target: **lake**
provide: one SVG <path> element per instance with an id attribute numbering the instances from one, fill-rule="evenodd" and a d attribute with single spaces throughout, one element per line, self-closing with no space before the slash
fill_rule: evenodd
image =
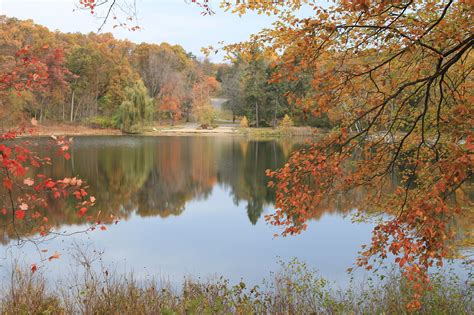
<path id="1" fill-rule="evenodd" d="M 97 204 L 90 213 L 119 217 L 119 223 L 109 225 L 106 231 L 99 230 L 53 239 L 44 243 L 38 248 L 29 244 L 19 247 L 15 245 L 14 235 L 3 227 L 0 235 L 2 256 L 0 262 L 2 266 L 1 277 L 8 277 L 8 267 L 15 256 L 24 264 L 37 262 L 42 254 L 38 249 L 47 248 L 49 253 L 57 251 L 62 254 L 61 259 L 46 263 L 46 269 L 59 278 L 67 275 L 72 263 L 69 253 L 74 244 L 103 251 L 102 260 L 105 265 L 112 265 L 120 272 L 133 271 L 137 278 L 162 277 L 178 283 L 187 275 L 205 278 L 221 275 L 237 283 L 242 277 L 247 283 L 257 284 L 272 271 L 278 270 L 278 260 L 288 261 L 295 257 L 319 271 L 320 275 L 344 287 L 348 282 L 347 268 L 351 267 L 361 246 L 369 241 L 374 223 L 352 223 L 352 215 L 359 201 L 357 195 L 350 195 L 328 203 L 327 207 L 318 210 L 307 231 L 300 235 L 282 238 L 272 236 L 280 230 L 265 223 L 264 215 L 274 212 L 274 192 L 267 187 L 268 180 L 264 170 L 279 168 L 300 143 L 287 140 L 254 141 L 241 137 L 201 137 L 183 136 L 157 137 L 119 136 L 114 137 L 75 137 L 70 161 L 55 158 L 52 167 L 44 171 L 53 178 L 64 178 L 78 175 L 90 185 L 89 192 L 97 198 Z M 47 215 L 57 231 L 70 233 L 85 229 L 83 218 L 78 218 L 75 208 L 63 204 L 50 207 Z M 454 266 L 458 273 L 466 273 L 456 262 Z M 45 141 L 39 140 L 40 151 Z M 360 277 L 369 276 L 361 272 Z"/>

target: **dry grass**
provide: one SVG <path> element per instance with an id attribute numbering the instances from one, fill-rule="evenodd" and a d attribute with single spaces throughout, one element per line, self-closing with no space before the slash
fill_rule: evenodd
<path id="1" fill-rule="evenodd" d="M 151 281 L 139 282 L 134 279 L 133 274 L 123 275 L 111 274 L 105 267 L 98 273 L 93 266 L 95 261 L 84 255 L 78 255 L 81 266 L 69 284 L 49 290 L 43 275 L 17 269 L 12 272 L 11 283 L 4 285 L 0 303 L 2 314 L 402 314 L 406 313 L 405 306 L 410 293 L 403 279 L 393 274 L 380 284 L 369 282 L 360 287 L 342 291 L 335 291 L 331 289 L 328 282 L 296 260 L 282 265 L 281 271 L 273 274 L 270 280 L 264 283 L 263 288 L 258 287 L 248 288 L 243 282 L 233 286 L 226 280 L 222 278 L 212 281 L 201 281 L 185 280 L 181 288 L 177 291 L 165 281 Z M 474 310 L 472 290 L 468 283 L 462 283 L 458 279 L 440 275 L 434 277 L 433 290 L 427 293 L 423 300 L 423 307 L 418 314 L 473 314 Z"/>

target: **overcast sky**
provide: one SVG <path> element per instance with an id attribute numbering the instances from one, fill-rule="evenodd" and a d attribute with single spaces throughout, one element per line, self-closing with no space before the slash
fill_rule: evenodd
<path id="1" fill-rule="evenodd" d="M 122 39 L 126 38 L 137 43 L 143 42 L 156 43 L 167 42 L 173 44 L 178 44 L 198 56 L 202 56 L 201 47 L 212 45 L 216 46 L 219 41 L 224 41 L 228 43 L 244 40 L 250 35 L 271 24 L 271 18 L 252 14 L 241 17 L 220 10 L 215 6 L 216 15 L 204 16 L 200 15 L 202 9 L 194 5 L 186 4 L 186 0 L 137 0 L 138 15 L 140 20 L 139 24 L 143 29 L 137 32 L 131 32 L 117 28 L 113 30 L 110 22 L 105 31 L 112 31 L 116 38 Z M 74 11 L 75 5 L 79 0 L 0 0 L 0 14 L 21 19 L 33 19 L 36 23 L 46 26 L 52 30 L 59 30 L 65 32 L 79 32 L 86 33 L 97 30 L 100 24 L 100 20 L 93 17 L 90 13 L 83 11 Z M 214 62 L 221 62 L 221 56 L 211 57 Z"/>

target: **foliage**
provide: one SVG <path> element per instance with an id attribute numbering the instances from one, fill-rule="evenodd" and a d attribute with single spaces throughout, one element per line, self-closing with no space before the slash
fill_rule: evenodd
<path id="1" fill-rule="evenodd" d="M 203 104 L 195 108 L 194 112 L 196 116 L 197 121 L 202 125 L 200 126 L 212 126 L 217 116 L 216 110 L 214 108 L 211 104 Z"/>
<path id="2" fill-rule="evenodd" d="M 118 117 L 104 116 L 94 116 L 87 119 L 86 122 L 88 124 L 94 128 L 113 128 L 117 127 L 118 122 L 117 124 L 116 118 Z"/>
<path id="3" fill-rule="evenodd" d="M 249 127 L 249 123 L 247 118 L 245 115 L 241 120 L 239 124 L 240 126 L 240 127 L 244 128 L 248 128 Z"/>
<path id="4" fill-rule="evenodd" d="M 279 127 L 280 128 L 285 132 L 288 132 L 289 129 L 294 126 L 294 123 L 290 116 L 289 117 L 286 113 L 284 117 L 280 122 Z"/>
<path id="5" fill-rule="evenodd" d="M 136 81 L 134 85 L 127 88 L 125 92 L 126 94 L 126 100 L 123 101 L 118 110 L 118 119 L 117 121 L 121 130 L 128 132 L 134 132 L 138 131 L 138 128 L 145 123 L 150 121 L 152 117 L 153 107 L 152 100 L 149 96 L 146 88 L 142 81 Z"/>
<path id="6" fill-rule="evenodd" d="M 206 128 L 209 126 L 213 125 L 214 121 L 217 117 L 217 112 L 211 104 L 211 99 L 212 94 L 216 93 L 220 87 L 219 82 L 214 78 L 216 77 L 207 76 L 198 83 L 194 84 L 193 89 L 193 112 L 197 120 L 202 126 Z"/>
<path id="7" fill-rule="evenodd" d="M 24 134 L 26 129 L 0 134 L 0 160 L 4 168 L 0 173 L 3 191 L 1 192 L 2 200 L 0 204 L 2 217 L 8 218 L 5 230 L 10 231 L 16 238 L 18 243 L 30 242 L 37 243 L 50 233 L 52 227 L 47 216 L 50 205 L 60 199 L 72 199 L 78 216 L 83 217 L 91 206 L 95 205 L 95 197 L 89 195 L 86 184 L 80 179 L 67 177 L 60 179 L 54 179 L 39 171 L 50 164 L 50 158 L 42 156 L 32 151 L 30 141 L 17 141 L 18 136 Z M 57 149 L 57 154 L 63 156 L 66 160 L 70 159 L 69 148 L 71 141 L 61 137 L 54 137 L 54 145 Z M 40 238 L 31 238 L 27 235 L 39 233 Z M 33 175 L 32 170 L 39 170 Z"/>
<path id="8" fill-rule="evenodd" d="M 370 270 L 375 261 L 393 255 L 413 288 L 413 298 L 407 305 L 408 309 L 420 309 L 420 295 L 429 285 L 428 269 L 435 264 L 440 265 L 452 251 L 450 244 L 454 234 L 449 223 L 455 215 L 462 215 L 467 210 L 453 200 L 456 191 L 471 177 L 474 164 L 472 127 L 473 123 L 472 80 L 472 4 L 464 1 L 399 1 L 389 4 L 383 1 L 335 1 L 332 6 L 320 6 L 308 1 L 294 0 L 277 3 L 269 2 L 227 2 L 223 5 L 238 14 L 245 14 L 248 10 L 278 16 L 274 27 L 262 30 L 247 42 L 228 46 L 231 53 L 252 54 L 257 46 L 266 54 L 281 54 L 282 65 L 272 78 L 272 82 L 294 82 L 301 76 L 310 74 L 309 87 L 303 94 L 290 92 L 287 97 L 293 105 L 303 110 L 305 114 L 326 115 L 339 127 L 310 147 L 294 154 L 283 168 L 268 174 L 274 178 L 277 191 L 277 211 L 266 218 L 273 224 L 283 227 L 283 235 L 299 233 L 307 227 L 306 222 L 320 203 L 339 194 L 362 186 L 375 191 L 368 198 L 373 208 L 385 209 L 394 215 L 375 228 L 371 243 L 361 253 L 357 264 Z M 399 173 L 403 179 L 392 194 L 384 194 L 383 188 L 394 173 Z M 313 12 L 312 17 L 300 18 L 293 13 L 303 5 Z"/>
<path id="9" fill-rule="evenodd" d="M 253 126 L 259 127 L 261 121 L 267 126 L 271 124 L 276 125 L 276 120 L 284 109 L 285 101 L 284 92 L 278 88 L 281 86 L 269 85 L 270 75 L 273 68 L 271 64 L 271 60 L 267 58 L 257 50 L 246 56 L 239 55 L 233 59 L 232 65 L 228 69 L 220 70 L 223 72 L 222 77 L 223 96 L 230 100 L 223 106 L 232 111 L 234 118 L 238 115 L 245 115 L 250 121 L 254 121 Z"/>
<path id="10" fill-rule="evenodd" d="M 154 117 L 166 116 L 173 123 L 182 117 L 189 121 L 195 99 L 193 87 L 215 75 L 216 66 L 207 60 L 199 61 L 180 46 L 163 43 L 159 45 L 142 43 L 137 45 L 125 40 L 118 40 L 109 33 L 101 34 L 90 33 L 86 35 L 77 33 L 71 34 L 50 31 L 44 27 L 35 24 L 30 20 L 26 21 L 0 16 L 0 32 L 5 35 L 0 43 L 0 73 L 9 73 L 17 78 L 22 77 L 22 81 L 17 81 L 19 85 L 36 85 L 34 91 L 24 92 L 23 98 L 15 97 L 16 92 L 0 100 L 0 116 L 4 124 L 15 125 L 22 119 L 37 118 L 41 124 L 45 120 L 67 121 L 71 122 L 82 121 L 87 122 L 89 118 L 97 116 L 112 117 L 126 98 L 126 89 L 141 78 L 156 106 L 153 110 Z M 28 61 L 14 75 L 10 70 L 23 60 Z M 5 85 L 14 78 L 1 77 L 0 85 Z M 26 77 L 34 71 L 35 77 Z"/>
<path id="11" fill-rule="evenodd" d="M 76 177 L 68 177 L 57 179 L 48 176 L 43 172 L 51 163 L 51 157 L 43 156 L 34 151 L 30 141 L 18 139 L 20 136 L 33 134 L 35 126 L 39 123 L 32 117 L 31 122 L 33 128 L 23 127 L 0 133 L 0 162 L 2 166 L 0 177 L 2 184 L 0 192 L 1 199 L 0 204 L 2 221 L 6 222 L 2 226 L 8 235 L 14 235 L 19 246 L 31 241 L 36 247 L 50 234 L 63 235 L 54 232 L 47 215 L 51 204 L 69 201 L 74 207 L 78 217 L 84 217 L 88 212 L 89 208 L 95 205 L 95 197 L 88 194 L 88 187 L 84 181 Z M 3 99 L 15 92 L 19 97 L 24 93 L 33 94 L 53 89 L 52 82 L 60 85 L 65 72 L 62 66 L 63 56 L 61 51 L 55 50 L 53 54 L 48 56 L 47 62 L 43 63 L 33 55 L 30 55 L 30 47 L 24 47 L 15 53 L 15 61 L 8 65 L 0 75 L 0 95 Z M 55 150 L 57 155 L 67 160 L 71 158 L 69 151 L 72 140 L 62 137 L 50 136 L 54 140 L 50 147 Z M 94 230 L 100 222 L 100 217 L 86 216 L 91 225 L 87 230 Z M 56 252 L 48 257 L 42 254 L 40 259 L 51 261 L 60 257 L 60 253 Z M 32 274 L 37 271 L 37 264 L 32 264 L 31 269 Z M 39 294 L 34 289 L 30 294 Z"/>

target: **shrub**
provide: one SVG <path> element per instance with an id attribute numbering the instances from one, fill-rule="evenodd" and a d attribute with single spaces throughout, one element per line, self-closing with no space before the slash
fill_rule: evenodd
<path id="1" fill-rule="evenodd" d="M 117 120 L 115 117 L 105 116 L 95 116 L 87 119 L 86 122 L 89 125 L 93 128 L 98 128 L 102 129 L 109 128 L 114 128 L 118 127 Z"/>
<path id="2" fill-rule="evenodd" d="M 245 116 L 241 119 L 240 123 L 240 127 L 244 128 L 248 128 L 249 126 L 249 122 L 246 116 Z"/>
<path id="3" fill-rule="evenodd" d="M 294 126 L 294 123 L 292 119 L 289 115 L 285 114 L 284 118 L 282 120 L 279 125 L 282 128 L 289 128 Z"/>
<path id="4" fill-rule="evenodd" d="M 207 127 L 212 125 L 217 117 L 216 112 L 216 111 L 212 105 L 208 104 L 203 104 L 198 106 L 197 106 L 194 111 L 195 114 L 198 122 L 202 125 L 200 126 L 206 126 L 206 128 L 203 127 L 203 129 L 207 129 Z"/>

